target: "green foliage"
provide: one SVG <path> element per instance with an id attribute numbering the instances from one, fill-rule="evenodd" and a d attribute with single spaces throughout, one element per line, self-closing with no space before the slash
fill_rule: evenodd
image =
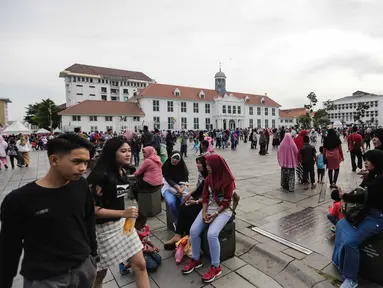
<path id="1" fill-rule="evenodd" d="M 314 92 L 310 92 L 307 96 L 307 97 L 309 100 L 309 104 L 304 106 L 305 108 L 309 110 L 309 112 L 313 112 L 313 110 L 317 103 L 318 102 L 316 94 Z"/>
<path id="2" fill-rule="evenodd" d="M 355 122 L 359 122 L 359 124 L 363 125 L 364 123 L 362 119 L 365 115 L 366 110 L 367 110 L 371 107 L 367 104 L 362 102 L 358 102 L 358 105 L 356 110 L 356 114 L 354 116 L 354 120 Z"/>
<path id="3" fill-rule="evenodd" d="M 307 113 L 304 115 L 299 116 L 296 120 L 298 125 L 299 126 L 306 129 L 309 128 L 310 128 L 311 124 L 311 120 L 312 120 L 310 115 L 311 114 Z"/>
<path id="4" fill-rule="evenodd" d="M 330 124 L 331 123 L 329 117 L 328 113 L 327 113 L 326 109 L 320 109 L 316 111 L 314 117 L 313 116 L 314 126 L 317 127 L 324 127 Z"/>
<path id="5" fill-rule="evenodd" d="M 335 106 L 331 100 L 328 100 L 326 101 L 324 106 L 326 107 L 325 110 L 328 111 L 335 110 Z"/>
<path id="6" fill-rule="evenodd" d="M 28 122 L 41 128 L 50 129 L 54 127 L 58 127 L 60 123 L 60 117 L 57 113 L 60 111 L 58 107 L 50 98 L 43 100 L 39 103 L 31 104 L 26 107 L 27 111 L 24 120 Z"/>

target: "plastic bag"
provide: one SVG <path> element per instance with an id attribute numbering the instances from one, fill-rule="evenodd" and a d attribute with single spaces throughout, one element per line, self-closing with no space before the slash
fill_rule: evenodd
<path id="1" fill-rule="evenodd" d="M 192 255 L 192 251 L 190 239 L 188 235 L 186 236 L 185 236 L 180 240 L 176 243 L 176 252 L 175 257 L 177 265 L 178 264 L 182 261 L 183 256 L 186 255 L 189 257 L 193 256 Z"/>

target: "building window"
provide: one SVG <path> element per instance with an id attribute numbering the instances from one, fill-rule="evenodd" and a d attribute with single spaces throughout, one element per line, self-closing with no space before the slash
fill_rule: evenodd
<path id="1" fill-rule="evenodd" d="M 72 121 L 81 121 L 81 116 L 73 115 L 72 117 Z"/>
<path id="2" fill-rule="evenodd" d="M 173 101 L 167 101 L 167 111 L 170 112 L 174 112 Z"/>
<path id="3" fill-rule="evenodd" d="M 261 119 L 257 119 L 257 128 L 261 128 Z"/>
<path id="4" fill-rule="evenodd" d="M 107 99 L 107 95 L 102 95 L 101 98 L 102 100 L 106 101 Z"/>
<path id="5" fill-rule="evenodd" d="M 193 103 L 193 112 L 195 113 L 199 113 L 199 103 Z"/>
<path id="6" fill-rule="evenodd" d="M 111 116 L 105 116 L 105 121 L 109 122 L 113 121 L 113 117 Z"/>
<path id="7" fill-rule="evenodd" d="M 272 108 L 272 116 L 275 116 L 275 108 Z M 273 128 L 274 128 L 274 127 L 273 126 Z"/>
<path id="8" fill-rule="evenodd" d="M 105 87 L 101 87 L 101 92 L 107 93 L 105 92 L 107 92 L 107 88 Z"/>
<path id="9" fill-rule="evenodd" d="M 238 106 L 237 113 L 240 114 L 241 114 L 241 106 Z"/>
<path id="10" fill-rule="evenodd" d="M 181 129 L 187 129 L 187 118 L 186 117 L 182 117 L 181 120 Z"/>
<path id="11" fill-rule="evenodd" d="M 173 117 L 168 117 L 168 129 L 174 129 L 174 122 Z"/>
<path id="12" fill-rule="evenodd" d="M 181 102 L 181 112 L 182 112 L 186 113 L 187 111 L 187 103 L 185 102 Z"/>
<path id="13" fill-rule="evenodd" d="M 91 130 L 91 132 L 95 132 L 98 131 L 97 126 L 90 126 Z"/>
<path id="14" fill-rule="evenodd" d="M 157 111 L 158 113 L 159 109 L 159 100 L 153 100 L 153 111 Z"/>
<path id="15" fill-rule="evenodd" d="M 153 124 L 154 129 L 160 129 L 160 117 L 155 116 L 154 118 L 153 116 L 153 122 L 154 126 Z"/>
<path id="16" fill-rule="evenodd" d="M 249 107 L 249 115 L 253 115 L 253 107 Z"/>
<path id="17" fill-rule="evenodd" d="M 205 121 L 205 126 L 206 130 L 208 130 L 212 127 L 211 126 L 210 118 L 206 118 Z"/>
<path id="18" fill-rule="evenodd" d="M 263 128 L 269 128 L 269 126 L 268 119 L 265 119 L 265 127 Z"/>
<path id="19" fill-rule="evenodd" d="M 111 89 L 111 94 L 118 94 L 118 89 Z"/>
<path id="20" fill-rule="evenodd" d="M 257 115 L 261 115 L 261 108 L 259 107 L 257 107 Z"/>
<path id="21" fill-rule="evenodd" d="M 231 114 L 231 105 L 228 105 L 228 114 Z"/>
<path id="22" fill-rule="evenodd" d="M 75 86 L 77 87 L 82 87 L 84 86 L 79 84 L 77 85 Z"/>
<path id="23" fill-rule="evenodd" d="M 253 128 L 253 119 L 249 119 L 249 127 L 252 128 Z M 251 108 L 252 108 L 252 107 L 251 106 Z"/>
<path id="24" fill-rule="evenodd" d="M 276 124 L 275 119 L 272 119 L 272 128 L 276 128 Z"/>
<path id="25" fill-rule="evenodd" d="M 83 93 L 76 93 L 76 95 L 83 95 Z"/>
<path id="26" fill-rule="evenodd" d="M 226 105 L 223 105 L 222 108 L 222 113 L 225 114 L 226 114 Z"/>
<path id="27" fill-rule="evenodd" d="M 116 96 L 112 96 L 111 99 L 113 101 L 118 101 L 118 97 Z"/>
<path id="28" fill-rule="evenodd" d="M 210 114 L 210 104 L 205 104 L 205 112 L 206 114 Z"/>
<path id="29" fill-rule="evenodd" d="M 264 111 L 265 116 L 268 116 L 268 108 L 266 107 L 265 106 Z"/>
<path id="30" fill-rule="evenodd" d="M 129 93 L 128 89 L 123 89 L 123 94 L 128 95 L 129 95 Z"/>
<path id="31" fill-rule="evenodd" d="M 97 121 L 97 116 L 89 116 L 89 120 L 92 121 Z"/>
<path id="32" fill-rule="evenodd" d="M 95 88 L 95 86 L 89 86 L 89 88 Z"/>
<path id="33" fill-rule="evenodd" d="M 129 98 L 128 96 L 124 96 L 124 102 L 128 102 Z"/>
<path id="34" fill-rule="evenodd" d="M 133 119 L 133 121 L 138 122 L 140 121 L 140 117 L 136 116 L 134 116 Z"/>
<path id="35" fill-rule="evenodd" d="M 236 112 L 236 106 L 233 106 L 233 114 L 236 114 L 237 110 Z"/>
<path id="36" fill-rule="evenodd" d="M 95 97 L 97 95 L 93 94 L 89 94 L 89 96 L 91 96 Z"/>
<path id="37" fill-rule="evenodd" d="M 194 129 L 197 130 L 199 129 L 199 118 L 194 118 Z"/>

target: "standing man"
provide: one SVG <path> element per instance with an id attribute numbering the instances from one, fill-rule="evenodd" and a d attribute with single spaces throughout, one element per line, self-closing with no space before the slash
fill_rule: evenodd
<path id="1" fill-rule="evenodd" d="M 180 136 L 181 138 L 181 157 L 185 156 L 186 158 L 187 156 L 187 142 L 188 138 L 185 132 L 186 131 L 182 131 Z M 200 144 L 201 146 L 201 150 L 202 148 L 202 142 Z"/>
<path id="2" fill-rule="evenodd" d="M 106 141 L 114 137 L 113 133 L 113 129 L 111 128 L 110 127 L 107 131 L 107 132 L 104 137 L 105 138 L 105 142 Z"/>
<path id="3" fill-rule="evenodd" d="M 362 169 L 362 165 L 363 163 L 362 158 L 362 154 L 364 150 L 363 143 L 363 139 L 361 135 L 357 133 L 357 126 L 352 127 L 353 132 L 352 134 L 348 136 L 347 140 L 350 153 L 351 160 L 352 166 L 352 171 L 355 172 L 357 168 Z M 356 157 L 357 159 L 357 164 L 356 166 L 355 159 Z"/>
<path id="4" fill-rule="evenodd" d="M 148 130 L 148 126 L 145 125 L 143 128 L 144 130 L 142 135 L 142 139 L 143 147 L 152 146 L 153 140 L 153 134 Z"/>
<path id="5" fill-rule="evenodd" d="M 95 224 L 94 203 L 87 182 L 82 176 L 85 172 L 89 161 L 92 144 L 84 138 L 75 134 L 64 134 L 49 141 L 47 146 L 50 168 L 47 174 L 42 178 L 15 190 L 6 196 L 1 206 L 0 220 L 2 224 L 0 234 L 0 288 L 10 288 L 17 273 L 20 257 L 24 248 L 24 255 L 20 274 L 24 277 L 24 288 L 41 287 L 69 287 L 88 288 L 92 287 L 96 274 L 96 265 L 97 247 L 95 231 Z"/>
<path id="6" fill-rule="evenodd" d="M 155 132 L 153 136 L 153 142 L 152 146 L 155 148 L 156 152 L 159 157 L 161 156 L 161 142 L 160 131 L 157 129 L 155 129 Z"/>

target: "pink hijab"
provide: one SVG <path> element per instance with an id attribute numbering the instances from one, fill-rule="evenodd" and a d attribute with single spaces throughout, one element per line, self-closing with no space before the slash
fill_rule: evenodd
<path id="1" fill-rule="evenodd" d="M 207 140 L 209 142 L 208 151 L 210 153 L 214 153 L 214 149 L 211 143 L 212 143 L 212 138 L 210 137 L 205 137 L 204 140 Z"/>
<path id="2" fill-rule="evenodd" d="M 297 164 L 298 150 L 297 146 L 294 141 L 290 133 L 286 133 L 279 147 L 277 152 L 277 156 L 280 167 L 287 168 L 296 168 Z"/>
<path id="3" fill-rule="evenodd" d="M 157 156 L 156 151 L 152 146 L 148 146 L 143 148 L 143 151 L 145 151 L 145 154 L 144 159 L 149 159 L 153 161 L 153 162 L 157 164 L 161 167 L 162 167 L 162 163 L 160 158 L 161 157 Z"/>

